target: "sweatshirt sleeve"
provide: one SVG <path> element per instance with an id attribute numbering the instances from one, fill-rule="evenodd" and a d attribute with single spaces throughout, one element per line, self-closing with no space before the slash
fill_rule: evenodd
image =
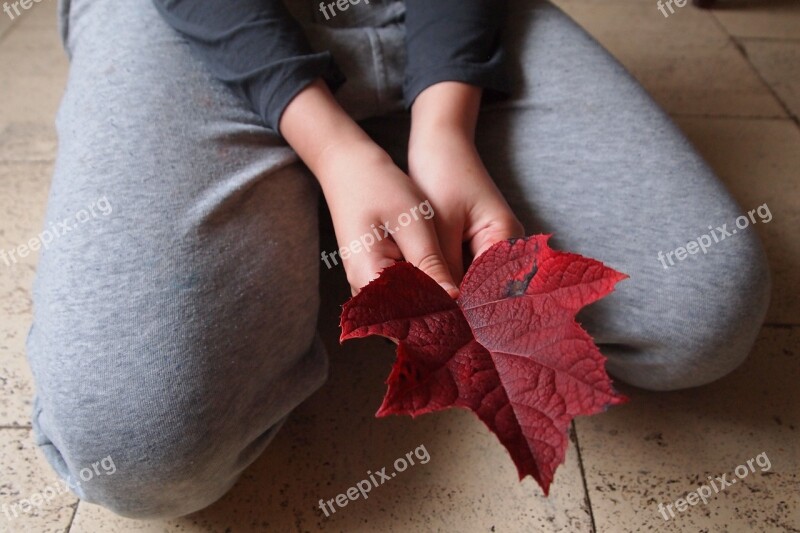
<path id="1" fill-rule="evenodd" d="M 505 63 L 505 56 L 500 37 L 506 11 L 506 0 L 406 0 L 406 43 L 408 62 L 404 82 L 404 98 L 406 106 L 410 108 L 418 95 L 426 88 L 436 83 L 446 81 L 459 81 L 488 89 L 491 96 L 501 96 L 509 93 L 510 82 Z"/>
<path id="2" fill-rule="evenodd" d="M 315 79 L 322 76 L 332 90 L 336 90 L 345 80 L 329 52 L 316 53 L 312 51 L 299 24 L 293 18 L 280 0 L 152 0 L 163 19 L 187 40 L 192 50 L 206 65 L 215 77 L 226 83 L 248 100 L 267 125 L 277 132 L 282 113 L 293 97 Z"/>

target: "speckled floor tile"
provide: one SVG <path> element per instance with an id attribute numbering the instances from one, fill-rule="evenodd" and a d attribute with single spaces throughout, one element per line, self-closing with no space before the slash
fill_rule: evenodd
<path id="1" fill-rule="evenodd" d="M 56 1 L 46 0 L 25 13 L 0 41 L 0 63 L 3 73 L 0 77 L 0 101 L 2 105 L 2 115 L 0 115 L 0 131 L 6 128 L 8 124 L 16 122 L 52 125 L 57 107 L 63 91 L 68 65 L 55 24 Z"/>
<path id="2" fill-rule="evenodd" d="M 800 40 L 775 41 L 771 40 L 746 39 L 741 41 L 750 62 L 769 86 L 770 86 L 794 117 L 800 117 Z"/>
<path id="3" fill-rule="evenodd" d="M 797 235 L 800 223 L 800 131 L 792 120 L 748 120 L 691 118 L 678 118 L 678 123 L 710 163 L 720 177 L 729 187 L 744 210 L 751 210 L 766 202 L 774 219 L 767 223 L 760 223 L 754 226 L 762 238 L 769 257 L 773 280 L 772 302 L 767 318 L 768 322 L 783 324 L 800 324 L 800 301 L 797 296 L 800 292 L 800 240 Z M 707 221 L 721 223 L 726 221 Z"/>
<path id="4" fill-rule="evenodd" d="M 348 297 L 341 271 L 324 273 L 326 290 L 321 331 L 331 351 L 331 374 L 329 383 L 296 411 L 265 453 L 248 471 L 228 495 L 215 505 L 188 518 L 150 525 L 140 531 L 185 531 L 311 531 L 384 532 L 413 531 L 517 532 L 546 531 L 583 532 L 592 529 L 575 447 L 571 445 L 565 465 L 558 470 L 549 498 L 544 498 L 538 486 L 530 478 L 520 484 L 514 467 L 503 447 L 473 414 L 458 409 L 412 419 L 405 417 L 373 418 L 385 391 L 384 383 L 393 360 L 393 346 L 377 339 L 350 342 L 338 348 L 338 305 Z M 414 465 L 370 492 L 368 500 L 357 499 L 327 518 L 318 505 L 319 499 L 330 500 L 384 466 L 391 473 L 394 461 L 421 446 L 420 457 L 429 456 L 428 463 Z M 96 506 L 80 505 L 71 533 L 103 531 L 139 531 L 143 525 L 114 516 Z"/>
<path id="5" fill-rule="evenodd" d="M 33 122 L 12 122 L 0 127 L 0 162 L 6 163 L 23 162 L 50 162 L 54 160 L 57 146 L 57 139 L 54 124 L 49 124 Z"/>
<path id="6" fill-rule="evenodd" d="M 5 33 L 6 34 L 13 25 L 15 21 L 13 20 L 4 13 L 1 14 L 4 16 L 0 16 L 0 39 L 1 41 Z"/>
<path id="7" fill-rule="evenodd" d="M 0 429 L 0 468 L 2 472 L 0 484 L 0 531 L 12 533 L 49 532 L 61 532 L 65 531 L 73 516 L 77 498 L 67 490 L 64 484 L 49 467 L 34 443 L 29 430 L 23 429 Z"/>
<path id="8" fill-rule="evenodd" d="M 730 34 L 737 37 L 759 37 L 800 39 L 800 3 L 795 0 L 720 0 L 713 12 L 719 21 Z"/>
<path id="9" fill-rule="evenodd" d="M 579 419 L 577 425 L 592 507 L 598 531 L 620 532 L 639 531 L 679 531 L 780 532 L 800 530 L 800 404 L 797 400 L 797 384 L 800 379 L 800 328 L 765 328 L 748 361 L 734 373 L 714 384 L 692 390 L 668 393 L 654 393 L 625 389 L 631 398 L 630 403 L 601 417 Z M 708 497 L 705 506 L 700 499 L 681 513 L 673 508 L 675 518 L 665 508 L 669 521 L 665 521 L 658 508 L 659 503 L 666 505 L 709 482 L 708 475 L 720 487 L 714 478 L 727 474 L 726 481 L 737 479 L 736 483 Z M 753 462 L 754 470 L 739 480 L 735 474 L 735 468 L 763 453 L 767 455 Z"/>
<path id="10" fill-rule="evenodd" d="M 57 17 L 57 3 L 50 0 L 41 0 L 37 4 L 36 0 L 32 0 L 35 2 L 29 10 L 23 12 L 21 17 L 18 17 L 20 21 L 24 20 L 28 24 L 34 26 L 55 29 Z"/>
<path id="11" fill-rule="evenodd" d="M 8 252 L 35 237 L 40 231 L 52 165 L 51 163 L 0 163 L 0 310 L 3 318 L 0 322 L 0 413 L 0 425 L 29 425 L 32 390 L 31 376 L 25 357 L 25 341 L 31 321 L 30 288 L 33 280 L 38 251 L 21 258 L 10 256 Z M 3 138 L 0 133 L 0 145 Z"/>
<path id="12" fill-rule="evenodd" d="M 666 19 L 658 10 L 655 1 L 610 0 L 601 2 L 581 0 L 559 0 L 555 2 L 585 28 L 619 60 L 626 66 L 662 107 L 672 113 L 738 116 L 785 116 L 785 112 L 756 74 L 730 39 L 720 28 L 711 15 L 688 4 Z"/>

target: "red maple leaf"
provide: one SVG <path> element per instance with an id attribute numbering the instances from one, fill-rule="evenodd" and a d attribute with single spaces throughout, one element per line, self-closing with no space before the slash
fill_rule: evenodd
<path id="1" fill-rule="evenodd" d="M 389 267 L 343 306 L 340 341 L 377 334 L 397 341 L 397 358 L 387 381 L 388 390 L 376 417 L 403 413 L 414 416 L 456 406 L 471 409 L 503 443 L 517 467 L 520 479 L 531 474 L 547 495 L 557 466 L 563 462 L 568 442 L 568 427 L 575 416 L 593 414 L 628 400 L 614 390 L 604 368 L 605 358 L 587 333 L 575 322 L 575 314 L 583 307 L 611 292 L 618 281 L 628 277 L 592 259 L 553 250 L 548 245 L 549 234 L 498 242 L 475 260 L 462 280 L 458 301 L 452 299 L 436 282 L 408 262 L 399 262 Z"/>

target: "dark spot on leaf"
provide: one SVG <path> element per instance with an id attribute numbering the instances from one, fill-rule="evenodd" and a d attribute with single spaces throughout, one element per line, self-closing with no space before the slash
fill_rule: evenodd
<path id="1" fill-rule="evenodd" d="M 510 280 L 506 288 L 506 296 L 511 297 L 518 297 L 524 295 L 531 281 L 537 272 L 538 268 L 537 262 L 534 260 L 530 271 L 520 280 Z"/>

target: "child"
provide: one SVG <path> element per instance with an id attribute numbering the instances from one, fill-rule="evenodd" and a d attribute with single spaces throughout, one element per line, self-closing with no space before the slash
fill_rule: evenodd
<path id="1" fill-rule="evenodd" d="M 61 0 L 62 34 L 72 67 L 57 122 L 60 144 L 45 224 L 64 219 L 98 198 L 108 198 L 114 213 L 88 221 L 57 239 L 41 256 L 34 292 L 34 322 L 27 347 L 37 389 L 33 421 L 38 443 L 57 472 L 66 479 L 101 457 L 112 456 L 118 471 L 74 488 L 81 497 L 129 517 L 175 517 L 203 508 L 222 496 L 269 442 L 289 413 L 324 382 L 327 357 L 315 336 L 318 302 L 317 182 L 333 219 L 348 279 L 355 292 L 396 259 L 411 260 L 455 296 L 463 271 L 462 242 L 473 256 L 500 239 L 551 231 L 557 247 L 597 258 L 630 276 L 612 295 L 587 309 L 580 319 L 609 358 L 608 369 L 617 378 L 642 388 L 665 390 L 702 385 L 727 374 L 746 357 L 767 307 L 769 283 L 766 263 L 754 230 L 744 231 L 668 268 L 656 256 L 742 214 L 728 193 L 672 123 L 622 67 L 557 8 L 544 1 L 445 0 L 290 2 L 287 10 L 276 0 L 104 0 Z M 368 250 L 353 245 L 375 229 L 384 237 Z M 433 217 L 400 218 L 427 202 Z"/>

